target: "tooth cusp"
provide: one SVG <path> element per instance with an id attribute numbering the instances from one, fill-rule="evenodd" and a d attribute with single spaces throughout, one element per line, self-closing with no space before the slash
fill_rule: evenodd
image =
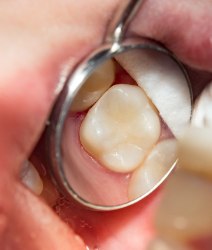
<path id="1" fill-rule="evenodd" d="M 160 135 L 160 130 L 161 130 L 159 117 L 140 87 L 126 84 L 117 84 L 109 89 L 88 112 L 80 128 L 80 139 L 83 146 L 87 152 L 107 168 L 113 171 L 127 173 L 125 172 L 133 171 L 143 160 L 147 153 L 157 141 Z"/>
<path id="2" fill-rule="evenodd" d="M 146 153 L 146 151 L 136 145 L 132 144 L 120 144 L 122 145 L 118 145 L 112 149 L 107 151 L 106 152 L 102 154 L 101 159 L 104 165 L 108 167 L 108 168 L 112 170 L 116 169 L 116 172 L 122 172 L 122 173 L 131 171 L 138 166 L 143 159 Z"/>

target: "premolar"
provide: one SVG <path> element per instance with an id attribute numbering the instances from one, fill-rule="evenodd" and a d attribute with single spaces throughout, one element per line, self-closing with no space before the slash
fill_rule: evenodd
<path id="1" fill-rule="evenodd" d="M 152 148 L 159 138 L 161 129 L 158 115 L 146 96 L 140 87 L 126 84 L 117 84 L 110 88 L 88 112 L 81 126 L 80 135 L 81 143 L 88 153 L 100 162 L 104 166 L 113 171 L 125 173 L 133 170 L 141 164 L 148 151 Z"/>
<path id="2" fill-rule="evenodd" d="M 177 144 L 175 139 L 167 139 L 169 140 L 164 140 L 158 143 L 153 149 L 148 156 L 144 163 L 133 173 L 129 183 L 128 195 L 130 200 L 137 198 L 143 195 L 147 192 L 151 190 L 169 171 L 175 162 L 177 158 Z"/>
<path id="3" fill-rule="evenodd" d="M 20 174 L 21 180 L 24 185 L 25 185 L 32 191 L 36 194 L 39 195 L 42 193 L 43 189 L 43 183 L 40 176 L 38 172 L 31 162 L 27 161 L 24 164 Z"/>
<path id="4" fill-rule="evenodd" d="M 95 69 L 95 70 L 87 80 L 82 87 L 75 98 L 73 104 L 72 102 L 71 111 L 77 112 L 86 110 L 94 104 L 100 97 L 113 83 L 115 75 L 115 66 L 113 60 L 109 60 L 104 63 Z"/>

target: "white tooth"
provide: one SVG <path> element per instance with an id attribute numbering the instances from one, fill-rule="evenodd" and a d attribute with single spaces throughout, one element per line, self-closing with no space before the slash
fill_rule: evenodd
<path id="1" fill-rule="evenodd" d="M 212 177 L 212 129 L 210 128 L 200 128 L 190 127 L 186 132 L 182 138 L 180 138 L 179 143 L 179 165 L 184 168 L 191 171 L 208 177 Z"/>
<path id="2" fill-rule="evenodd" d="M 107 61 L 98 67 L 97 68 L 91 75 L 84 84 L 75 98 L 73 104 L 72 102 L 71 110 L 76 112 L 85 110 L 92 106 L 100 97 L 113 83 L 115 75 L 115 66 L 113 61 L 111 60 L 107 60 Z"/>
<path id="3" fill-rule="evenodd" d="M 144 163 L 137 169 L 133 173 L 130 180 L 128 190 L 128 195 L 130 200 L 137 198 L 143 195 L 152 189 L 169 171 L 175 162 L 177 158 L 177 144 L 175 139 L 169 139 L 160 142 L 155 146 L 148 156 Z"/>
<path id="4" fill-rule="evenodd" d="M 27 161 L 26 161 L 21 171 L 20 176 L 23 184 L 24 184 L 32 191 L 36 194 L 39 195 L 42 193 L 43 187 L 43 183 L 40 176 L 38 172 L 31 162 Z"/>
<path id="5" fill-rule="evenodd" d="M 178 242 L 174 242 L 166 239 L 158 238 L 156 239 L 149 244 L 148 249 L 149 250 L 191 250 L 188 246 L 182 245 L 182 244 Z"/>
<path id="6" fill-rule="evenodd" d="M 117 172 L 128 172 L 134 170 L 143 160 L 149 149 L 150 150 L 157 141 L 160 135 L 160 121 L 158 116 L 140 87 L 131 85 L 122 84 L 118 84 L 109 89 L 88 112 L 80 128 L 80 137 L 82 145 L 90 154 L 92 156 L 107 168 Z"/>
<path id="7" fill-rule="evenodd" d="M 192 123 L 194 126 L 201 127 L 211 127 L 212 129 L 212 81 L 203 91 L 200 96 L 195 103 L 192 118 Z"/>
<path id="8" fill-rule="evenodd" d="M 170 177 L 168 181 L 164 191 L 162 200 L 156 215 L 156 228 L 158 233 L 163 237 L 179 242 L 190 242 L 188 241 L 203 239 L 208 236 L 211 236 L 212 228 L 212 201 L 211 197 L 212 189 L 212 183 L 196 175 L 193 175 L 187 171 L 180 169 L 180 171 L 175 172 L 173 176 Z"/>
<path id="9" fill-rule="evenodd" d="M 171 58 L 161 53 L 155 51 L 139 50 L 141 51 L 136 50 L 125 53 L 116 56 L 117 60 L 120 64 L 135 80 L 140 87 L 142 87 L 159 111 L 161 116 L 175 136 L 178 137 L 186 126 L 187 126 L 190 120 L 191 112 L 191 100 L 190 91 L 183 73 L 176 64 Z"/>

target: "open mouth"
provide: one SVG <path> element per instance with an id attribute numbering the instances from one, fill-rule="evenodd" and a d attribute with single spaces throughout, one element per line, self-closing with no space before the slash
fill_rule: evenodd
<path id="1" fill-rule="evenodd" d="M 101 93 L 99 101 L 89 99 L 89 104 L 85 106 L 83 99 L 88 100 L 82 97 L 82 93 L 77 96 L 75 105 L 69 116 L 65 131 L 65 150 L 72 149 L 77 160 L 77 169 L 81 168 L 74 178 L 78 180 L 72 183 L 79 186 L 80 182 L 77 178 L 79 174 L 84 173 L 92 180 L 100 180 L 101 185 L 96 187 L 100 196 L 104 197 L 104 201 L 113 201 L 117 194 L 117 189 L 120 202 L 127 201 L 131 194 L 133 199 L 139 197 L 153 181 L 151 175 L 156 176 L 155 169 L 151 169 L 151 165 L 145 160 L 142 166 L 127 170 L 125 165 L 120 167 L 120 163 L 111 166 L 110 161 L 101 162 L 95 148 L 95 136 L 90 139 L 90 131 L 95 129 L 89 124 L 90 120 L 101 120 L 104 115 L 104 107 L 111 104 L 119 103 L 119 97 L 116 92 L 120 93 L 128 94 L 130 100 L 136 100 L 136 95 L 139 94 L 139 111 L 135 116 L 136 120 L 141 112 L 140 100 L 143 108 L 146 101 L 147 109 L 143 115 L 147 112 L 153 112 L 154 117 L 156 117 L 153 121 L 153 129 L 156 130 L 156 137 L 153 133 L 153 141 L 150 148 L 147 152 L 151 155 L 144 159 L 153 158 L 152 166 L 158 165 L 160 161 L 160 157 L 165 158 L 166 162 L 161 165 L 169 168 L 176 159 L 176 140 L 173 134 L 166 124 L 159 116 L 159 112 L 152 102 L 146 97 L 142 89 L 138 86 L 136 82 L 115 60 L 112 65 L 114 76 L 110 80 L 110 84 L 102 95 Z M 52 182 L 48 172 L 48 165 L 44 153 L 42 138 L 36 149 L 33 153 L 27 166 L 25 165 L 22 171 L 22 180 L 33 192 L 39 196 L 40 202 L 45 203 L 69 226 L 73 229 L 76 234 L 82 238 L 88 249 L 112 249 L 123 248 L 123 243 L 127 249 L 148 249 L 151 240 L 155 239 L 156 235 L 154 223 L 154 218 L 163 192 L 163 187 L 153 193 L 139 203 L 127 208 L 118 211 L 108 212 L 104 212 L 90 211 L 73 200 L 70 197 L 66 198 L 56 187 Z M 113 118 L 114 105 L 112 105 L 112 114 L 109 119 L 117 118 L 118 114 L 123 115 L 117 120 L 129 124 L 127 113 L 117 111 Z M 201 73 L 203 77 L 198 79 L 198 83 L 202 83 L 202 88 L 208 80 L 209 74 L 205 73 Z M 80 186 L 79 191 L 85 194 L 84 183 Z M 143 165 L 148 165 L 144 175 L 139 169 L 146 169 Z M 195 76 L 196 72 L 190 70 L 191 79 Z M 125 112 L 127 108 L 122 102 L 117 108 L 124 107 Z M 133 239 L 125 239 L 133 233 Z M 136 106 L 133 102 L 134 107 L 130 109 L 136 111 Z M 119 131 L 124 125 L 118 124 Z M 113 103 L 113 95 L 115 91 L 115 103 Z M 84 144 L 85 139 L 90 140 L 91 145 L 86 141 Z M 160 156 L 155 160 L 152 155 Z M 188 121 L 190 118 L 190 111 L 188 111 Z M 143 177 L 149 174 L 147 180 Z M 110 188 L 116 192 L 111 193 Z M 163 64 L 160 57 L 159 63 Z M 133 99 L 129 94 L 133 93 Z M 158 149 L 162 148 L 162 154 Z M 105 185 L 101 178 L 106 181 Z M 103 117 L 103 121 L 108 120 Z M 146 132 L 144 136 L 149 136 Z M 156 147 L 156 151 L 151 149 Z M 74 244 L 79 244 L 77 240 Z M 119 84 L 125 82 L 128 84 Z M 83 109 L 80 103 L 80 101 L 83 105 Z M 92 193 L 90 188 L 89 194 Z M 176 191 L 175 196 L 179 193 Z M 87 92 L 83 94 L 87 96 Z M 144 142 L 148 139 L 144 138 Z M 156 144 L 153 148 L 152 144 Z M 190 98 L 188 102 L 190 105 Z"/>
<path id="2" fill-rule="evenodd" d="M 107 2 L 104 7 L 99 1 L 95 1 L 97 11 L 96 16 L 85 11 L 85 16 L 73 15 L 67 14 L 67 9 L 73 9 L 79 12 L 91 3 L 84 2 L 74 6 L 65 2 L 59 9 L 56 3 L 48 6 L 39 1 L 33 4 L 22 4 L 18 1 L 13 3 L 3 1 L 0 9 L 2 19 L 0 47 L 2 62 L 0 73 L 1 90 L 0 107 L 1 120 L 0 129 L 1 172 L 0 181 L 0 244 L 2 249 L 64 249 L 83 249 L 104 250 L 123 249 L 144 250 L 148 249 L 149 242 L 156 237 L 157 232 L 154 223 L 156 211 L 163 195 L 163 186 L 142 201 L 130 207 L 121 210 L 109 212 L 100 212 L 88 210 L 74 201 L 63 196 L 52 182 L 48 174 L 42 141 L 36 146 L 38 139 L 43 131 L 55 97 L 55 87 L 61 67 L 68 59 L 71 70 L 76 65 L 78 61 L 99 44 L 105 27 L 110 16 L 101 14 L 114 11 L 116 3 Z M 194 94 L 196 98 L 212 78 L 211 73 L 211 57 L 210 28 L 194 32 L 201 25 L 195 18 L 204 16 L 205 27 L 211 23 L 210 3 L 205 7 L 200 4 L 198 11 L 184 2 L 182 15 L 178 12 L 181 1 L 173 2 L 175 8 L 169 6 L 164 0 L 164 9 L 155 2 L 154 8 L 148 11 L 151 1 L 146 1 L 146 10 L 135 20 L 132 32 L 139 35 L 145 34 L 164 43 L 179 56 L 182 61 L 201 70 L 189 69 Z M 131 76 L 122 69 L 117 83 L 128 83 L 128 87 L 138 88 Z M 165 15 L 150 17 L 152 12 L 157 13 L 163 9 Z M 174 16 L 185 23 L 183 27 L 170 17 Z M 152 112 L 157 115 L 154 103 L 148 102 Z M 172 138 L 172 134 L 164 130 L 165 139 Z M 25 165 L 24 170 L 20 171 L 27 157 L 31 163 Z M 89 145 L 87 149 L 90 153 L 97 152 Z M 163 228 L 158 225 L 157 229 L 161 232 L 168 232 Z M 79 116 L 75 121 L 80 123 L 83 116 Z M 188 35 L 189 31 L 195 34 L 192 38 Z M 207 242 L 210 242 L 210 236 L 207 231 Z M 109 90 L 117 90 L 114 84 Z M 188 202 L 187 206 L 192 210 L 192 204 Z M 17 14 L 11 14 L 11 10 L 16 10 Z M 59 22 L 61 25 L 60 29 L 56 28 Z M 175 30 L 170 28 L 174 22 Z M 182 202 L 182 200 L 173 200 L 173 202 Z M 140 18 L 146 21 L 141 23 Z M 38 12 L 40 18 L 36 17 Z M 179 46 L 183 41 L 184 45 Z"/>

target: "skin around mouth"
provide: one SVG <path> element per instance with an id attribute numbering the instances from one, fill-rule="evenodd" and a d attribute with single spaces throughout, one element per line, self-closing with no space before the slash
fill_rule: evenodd
<path id="1" fill-rule="evenodd" d="M 145 200 L 129 208 L 119 211 L 104 213 L 88 211 L 72 201 L 60 196 L 58 202 L 53 211 L 42 199 L 37 197 L 21 184 L 19 177 L 19 172 L 23 162 L 29 157 L 39 139 L 56 96 L 55 89 L 61 70 L 61 66 L 68 62 L 71 69 L 90 51 L 100 44 L 108 22 L 120 3 L 119 1 L 90 2 L 80 1 L 76 3 L 63 0 L 58 8 L 58 0 L 45 5 L 42 1 L 30 2 L 22 0 L 16 1 L 4 1 L 0 3 L 1 21 L 0 31 L 1 35 L 0 44 L 1 58 L 0 81 L 1 87 L 0 110 L 1 121 L 0 128 L 1 175 L 0 180 L 0 244 L 2 249 L 36 249 L 70 249 L 86 249 L 85 244 L 94 249 L 141 249 L 145 250 L 148 242 L 154 235 L 153 219 L 155 211 L 160 199 L 162 190 L 157 191 Z M 212 77 L 210 73 L 201 70 L 211 71 L 211 56 L 212 52 L 211 37 L 211 1 L 187 1 L 154 1 L 148 0 L 144 5 L 137 17 L 133 22 L 129 33 L 148 36 L 162 42 L 176 54 L 184 62 L 198 70 L 191 70 L 192 83 L 196 93 L 200 91 Z M 39 171 L 42 162 L 41 158 L 36 164 Z M 85 245 L 76 235 L 76 232 L 84 240 Z M 53 205 L 53 197 L 49 204 Z M 80 14 L 83 8 L 84 14 Z M 44 152 L 41 146 L 40 151 Z"/>

